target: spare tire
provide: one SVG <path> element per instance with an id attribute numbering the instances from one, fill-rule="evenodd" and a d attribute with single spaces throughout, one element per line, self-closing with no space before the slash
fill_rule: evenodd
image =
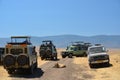
<path id="1" fill-rule="evenodd" d="M 3 65 L 7 67 L 9 67 L 13 65 L 15 65 L 15 57 L 11 55 L 6 55 L 3 60 Z"/>
<path id="2" fill-rule="evenodd" d="M 46 54 L 50 56 L 51 54 L 52 56 L 52 52 L 49 48 L 46 52 Z"/>
<path id="3" fill-rule="evenodd" d="M 25 55 L 21 55 L 17 57 L 17 62 L 19 66 L 23 66 L 29 64 L 29 60 L 27 56 Z"/>

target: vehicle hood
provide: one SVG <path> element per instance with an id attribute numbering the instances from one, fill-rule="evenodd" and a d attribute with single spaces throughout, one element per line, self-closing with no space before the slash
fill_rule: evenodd
<path id="1" fill-rule="evenodd" d="M 103 53 L 93 53 L 91 54 L 90 52 L 89 57 L 90 57 L 103 55 L 109 55 L 105 52 Z"/>

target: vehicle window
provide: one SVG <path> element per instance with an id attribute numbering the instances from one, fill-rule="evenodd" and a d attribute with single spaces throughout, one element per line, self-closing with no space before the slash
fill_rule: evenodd
<path id="1" fill-rule="evenodd" d="M 82 50 L 80 46 L 79 49 L 80 50 Z"/>
<path id="2" fill-rule="evenodd" d="M 4 54 L 2 53 L 4 53 L 4 49 L 0 49 L 0 53 Z"/>
<path id="3" fill-rule="evenodd" d="M 11 49 L 10 52 L 12 54 L 19 55 L 17 54 L 23 53 L 23 49 Z"/>
<path id="4" fill-rule="evenodd" d="M 75 46 L 74 51 L 77 51 L 77 48 Z"/>
<path id="5" fill-rule="evenodd" d="M 83 46 L 83 50 L 87 50 L 87 46 Z"/>
<path id="6" fill-rule="evenodd" d="M 72 47 L 70 47 L 70 50 L 74 50 L 74 48 Z"/>
<path id="7" fill-rule="evenodd" d="M 93 47 L 95 48 L 90 48 L 90 52 L 95 53 L 105 52 L 106 51 L 104 47 Z"/>

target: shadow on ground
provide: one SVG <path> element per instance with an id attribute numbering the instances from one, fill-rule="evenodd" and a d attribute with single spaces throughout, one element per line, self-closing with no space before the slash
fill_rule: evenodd
<path id="1" fill-rule="evenodd" d="M 29 74 L 24 71 L 18 71 L 8 77 L 22 78 L 40 78 L 44 73 L 42 69 L 40 68 L 36 68 L 38 69 L 35 69 L 33 74 Z"/>
<path id="2" fill-rule="evenodd" d="M 112 67 L 114 65 L 110 64 L 108 65 L 102 64 L 96 64 L 94 67 L 94 69 L 105 68 Z"/>
<path id="3" fill-rule="evenodd" d="M 45 59 L 45 61 L 59 61 L 61 59 L 55 59 L 57 60 L 51 59 Z"/>

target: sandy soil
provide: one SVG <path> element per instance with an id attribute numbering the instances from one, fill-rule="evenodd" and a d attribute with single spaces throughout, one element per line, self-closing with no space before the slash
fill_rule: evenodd
<path id="1" fill-rule="evenodd" d="M 78 72 L 77 71 L 76 75 L 75 74 L 72 74 L 76 76 L 77 77 L 80 78 L 78 77 L 84 78 L 83 74 L 85 73 L 89 74 L 93 77 L 92 80 L 120 80 L 120 50 L 118 49 L 111 49 L 109 50 L 110 60 L 110 66 L 109 67 L 105 67 L 103 66 L 92 69 L 90 68 L 89 67 L 88 63 L 87 58 L 75 58 L 74 61 L 75 64 L 82 65 L 82 66 L 87 68 L 85 69 L 87 70 L 80 72 L 81 73 L 77 75 Z"/>
<path id="2" fill-rule="evenodd" d="M 4 66 L 0 66 L 0 80 L 27 80 L 25 79 L 32 80 L 120 80 L 120 75 L 119 77 L 120 73 L 120 49 L 109 49 L 110 61 L 110 66 L 108 67 L 101 66 L 96 68 L 91 69 L 88 64 L 88 62 L 87 57 L 73 57 L 72 59 L 70 58 L 66 58 L 62 59 L 60 55 L 60 52 L 66 49 L 57 49 L 58 53 L 59 53 L 58 56 L 59 60 L 57 61 L 46 61 L 48 60 L 41 61 L 40 57 L 38 55 L 38 69 L 33 72 L 35 73 L 30 75 L 22 74 L 17 74 L 9 75 L 3 67 Z M 66 68 L 53 68 L 53 67 L 55 63 L 61 63 L 66 65 Z M 36 48 L 37 52 L 39 48 Z"/>

